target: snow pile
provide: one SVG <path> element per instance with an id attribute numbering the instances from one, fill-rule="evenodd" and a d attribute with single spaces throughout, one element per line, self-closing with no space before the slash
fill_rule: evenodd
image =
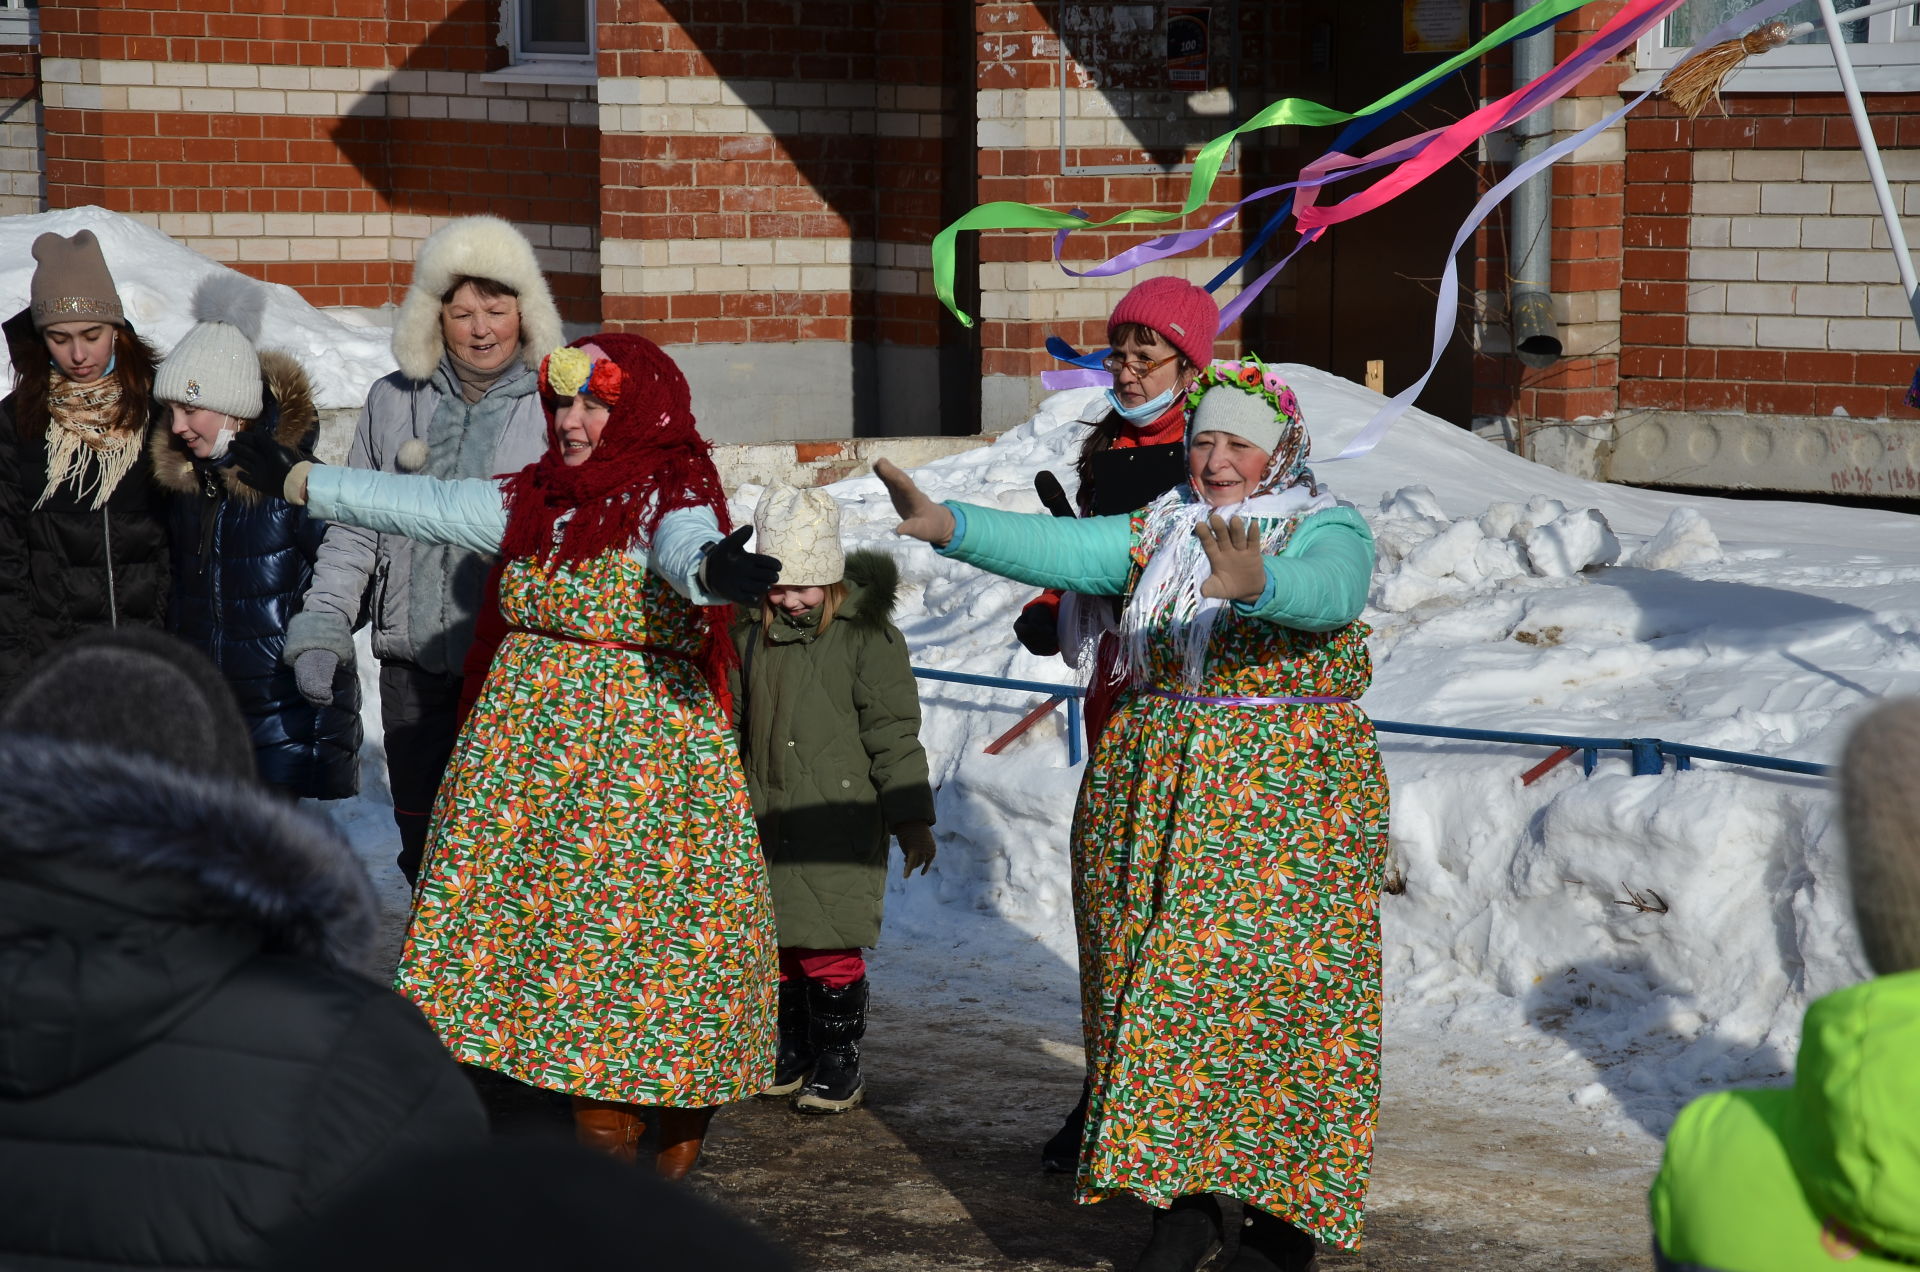
<path id="1" fill-rule="evenodd" d="M 1438 598 L 1455 598 L 1523 576 L 1563 578 L 1596 566 L 1611 565 L 1620 558 L 1620 545 L 1603 514 L 1592 508 L 1569 509 L 1559 500 L 1536 495 L 1523 504 L 1497 501 L 1477 517 L 1449 519 L 1426 486 L 1407 487 L 1381 498 L 1378 515 L 1371 519 L 1380 557 L 1370 598 L 1375 609 L 1401 613 Z"/>
<path id="2" fill-rule="evenodd" d="M 227 269 L 142 222 L 93 206 L 41 214 L 0 218 L 0 319 L 26 308 L 35 263 L 30 251 L 34 239 L 47 232 L 72 235 L 86 228 L 97 236 L 131 325 L 164 356 L 190 329 L 189 301 L 201 278 Z M 286 351 L 300 360 L 312 379 L 318 405 L 323 409 L 360 408 L 373 381 L 395 370 L 386 329 L 351 325 L 310 305 L 292 287 L 263 283 L 269 294 L 259 347 Z M 0 394 L 10 391 L 13 371 L 9 359 L 0 358 Z"/>

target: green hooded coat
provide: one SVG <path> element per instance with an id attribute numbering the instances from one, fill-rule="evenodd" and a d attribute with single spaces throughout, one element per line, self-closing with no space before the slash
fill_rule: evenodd
<path id="1" fill-rule="evenodd" d="M 1914 1268 L 1920 1257 L 1920 970 L 1866 981 L 1816 1000 L 1808 1010 L 1791 1090 L 1733 1090 L 1703 1097 L 1685 1107 L 1669 1134 L 1663 1164 L 1649 1194 L 1658 1263 L 1662 1268 L 1693 1272 L 1800 1272 L 1846 1265 L 1850 1272 Z"/>
<path id="2" fill-rule="evenodd" d="M 898 588 L 898 570 L 890 555 L 855 551 L 846 557 L 847 598 L 826 630 L 819 630 L 819 608 L 792 620 L 778 613 L 764 633 L 757 612 L 736 622 L 733 636 L 742 661 L 735 688 L 742 754 L 769 873 L 780 947 L 839 949 L 876 945 L 882 920 L 890 827 L 907 821 L 934 821 L 926 755 L 919 741 L 920 708 L 905 639 L 889 621 Z"/>

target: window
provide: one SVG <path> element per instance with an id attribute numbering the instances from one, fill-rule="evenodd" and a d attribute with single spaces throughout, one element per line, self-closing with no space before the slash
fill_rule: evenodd
<path id="1" fill-rule="evenodd" d="M 13 45 L 34 45 L 38 43 L 38 0 L 0 0 L 0 46 Z"/>
<path id="2" fill-rule="evenodd" d="M 489 73 L 487 80 L 557 83 L 592 83 L 596 77 L 594 0 L 501 0 L 498 42 L 508 50 L 510 64 L 503 70 Z"/>
<path id="3" fill-rule="evenodd" d="M 1842 25 L 1843 34 L 1864 91 L 1920 91 L 1920 2 Z M 1811 0 L 1801 0 L 1780 14 L 1778 20 L 1793 24 L 1812 22 L 1815 29 L 1783 46 L 1749 60 L 1724 86 L 1726 92 L 1837 91 L 1838 85 L 1817 5 Z M 1660 73 L 1676 64 L 1699 38 L 1751 5 L 1751 0 L 1688 0 L 1638 43 L 1637 73 L 1622 88 L 1629 92 L 1652 86 Z M 1868 7 L 1873 0 L 1834 0 L 1834 8 L 1843 16 L 1851 10 Z"/>

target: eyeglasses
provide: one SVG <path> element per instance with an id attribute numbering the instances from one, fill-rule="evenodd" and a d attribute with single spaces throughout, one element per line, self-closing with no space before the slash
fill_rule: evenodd
<path id="1" fill-rule="evenodd" d="M 1155 361 L 1143 359 L 1130 359 L 1118 353 L 1110 354 L 1102 360 L 1101 365 L 1107 372 L 1117 374 L 1123 369 L 1129 371 L 1137 378 L 1142 378 L 1179 357 L 1179 351 Z"/>

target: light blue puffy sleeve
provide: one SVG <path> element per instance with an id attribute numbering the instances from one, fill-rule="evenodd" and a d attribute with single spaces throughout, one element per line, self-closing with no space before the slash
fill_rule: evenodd
<path id="1" fill-rule="evenodd" d="M 507 520 L 500 482 L 483 478 L 445 480 L 418 474 L 403 474 L 341 466 L 315 464 L 307 475 L 307 508 L 320 519 L 397 535 L 425 543 L 448 544 L 492 555 L 499 552 Z"/>
<path id="2" fill-rule="evenodd" d="M 1119 595 L 1125 590 L 1131 571 L 1131 519 L 1129 515 L 1077 518 L 1007 512 L 959 502 L 947 502 L 957 521 L 953 537 L 940 553 L 998 575 L 1045 588 L 1075 591 L 1090 595 Z"/>
<path id="3" fill-rule="evenodd" d="M 1339 507 L 1305 517 L 1281 553 L 1265 558 L 1266 585 L 1261 597 L 1251 603 L 1235 601 L 1236 612 L 1275 624 L 1313 632 L 1337 630 L 1358 618 L 1366 602 L 1375 560 L 1374 540 L 1364 518 L 1351 508 Z"/>
<path id="4" fill-rule="evenodd" d="M 714 512 L 706 507 L 675 509 L 664 517 L 650 546 L 635 546 L 630 553 L 680 593 L 698 605 L 720 605 L 730 602 L 705 590 L 703 567 L 706 549 L 722 537 Z"/>

